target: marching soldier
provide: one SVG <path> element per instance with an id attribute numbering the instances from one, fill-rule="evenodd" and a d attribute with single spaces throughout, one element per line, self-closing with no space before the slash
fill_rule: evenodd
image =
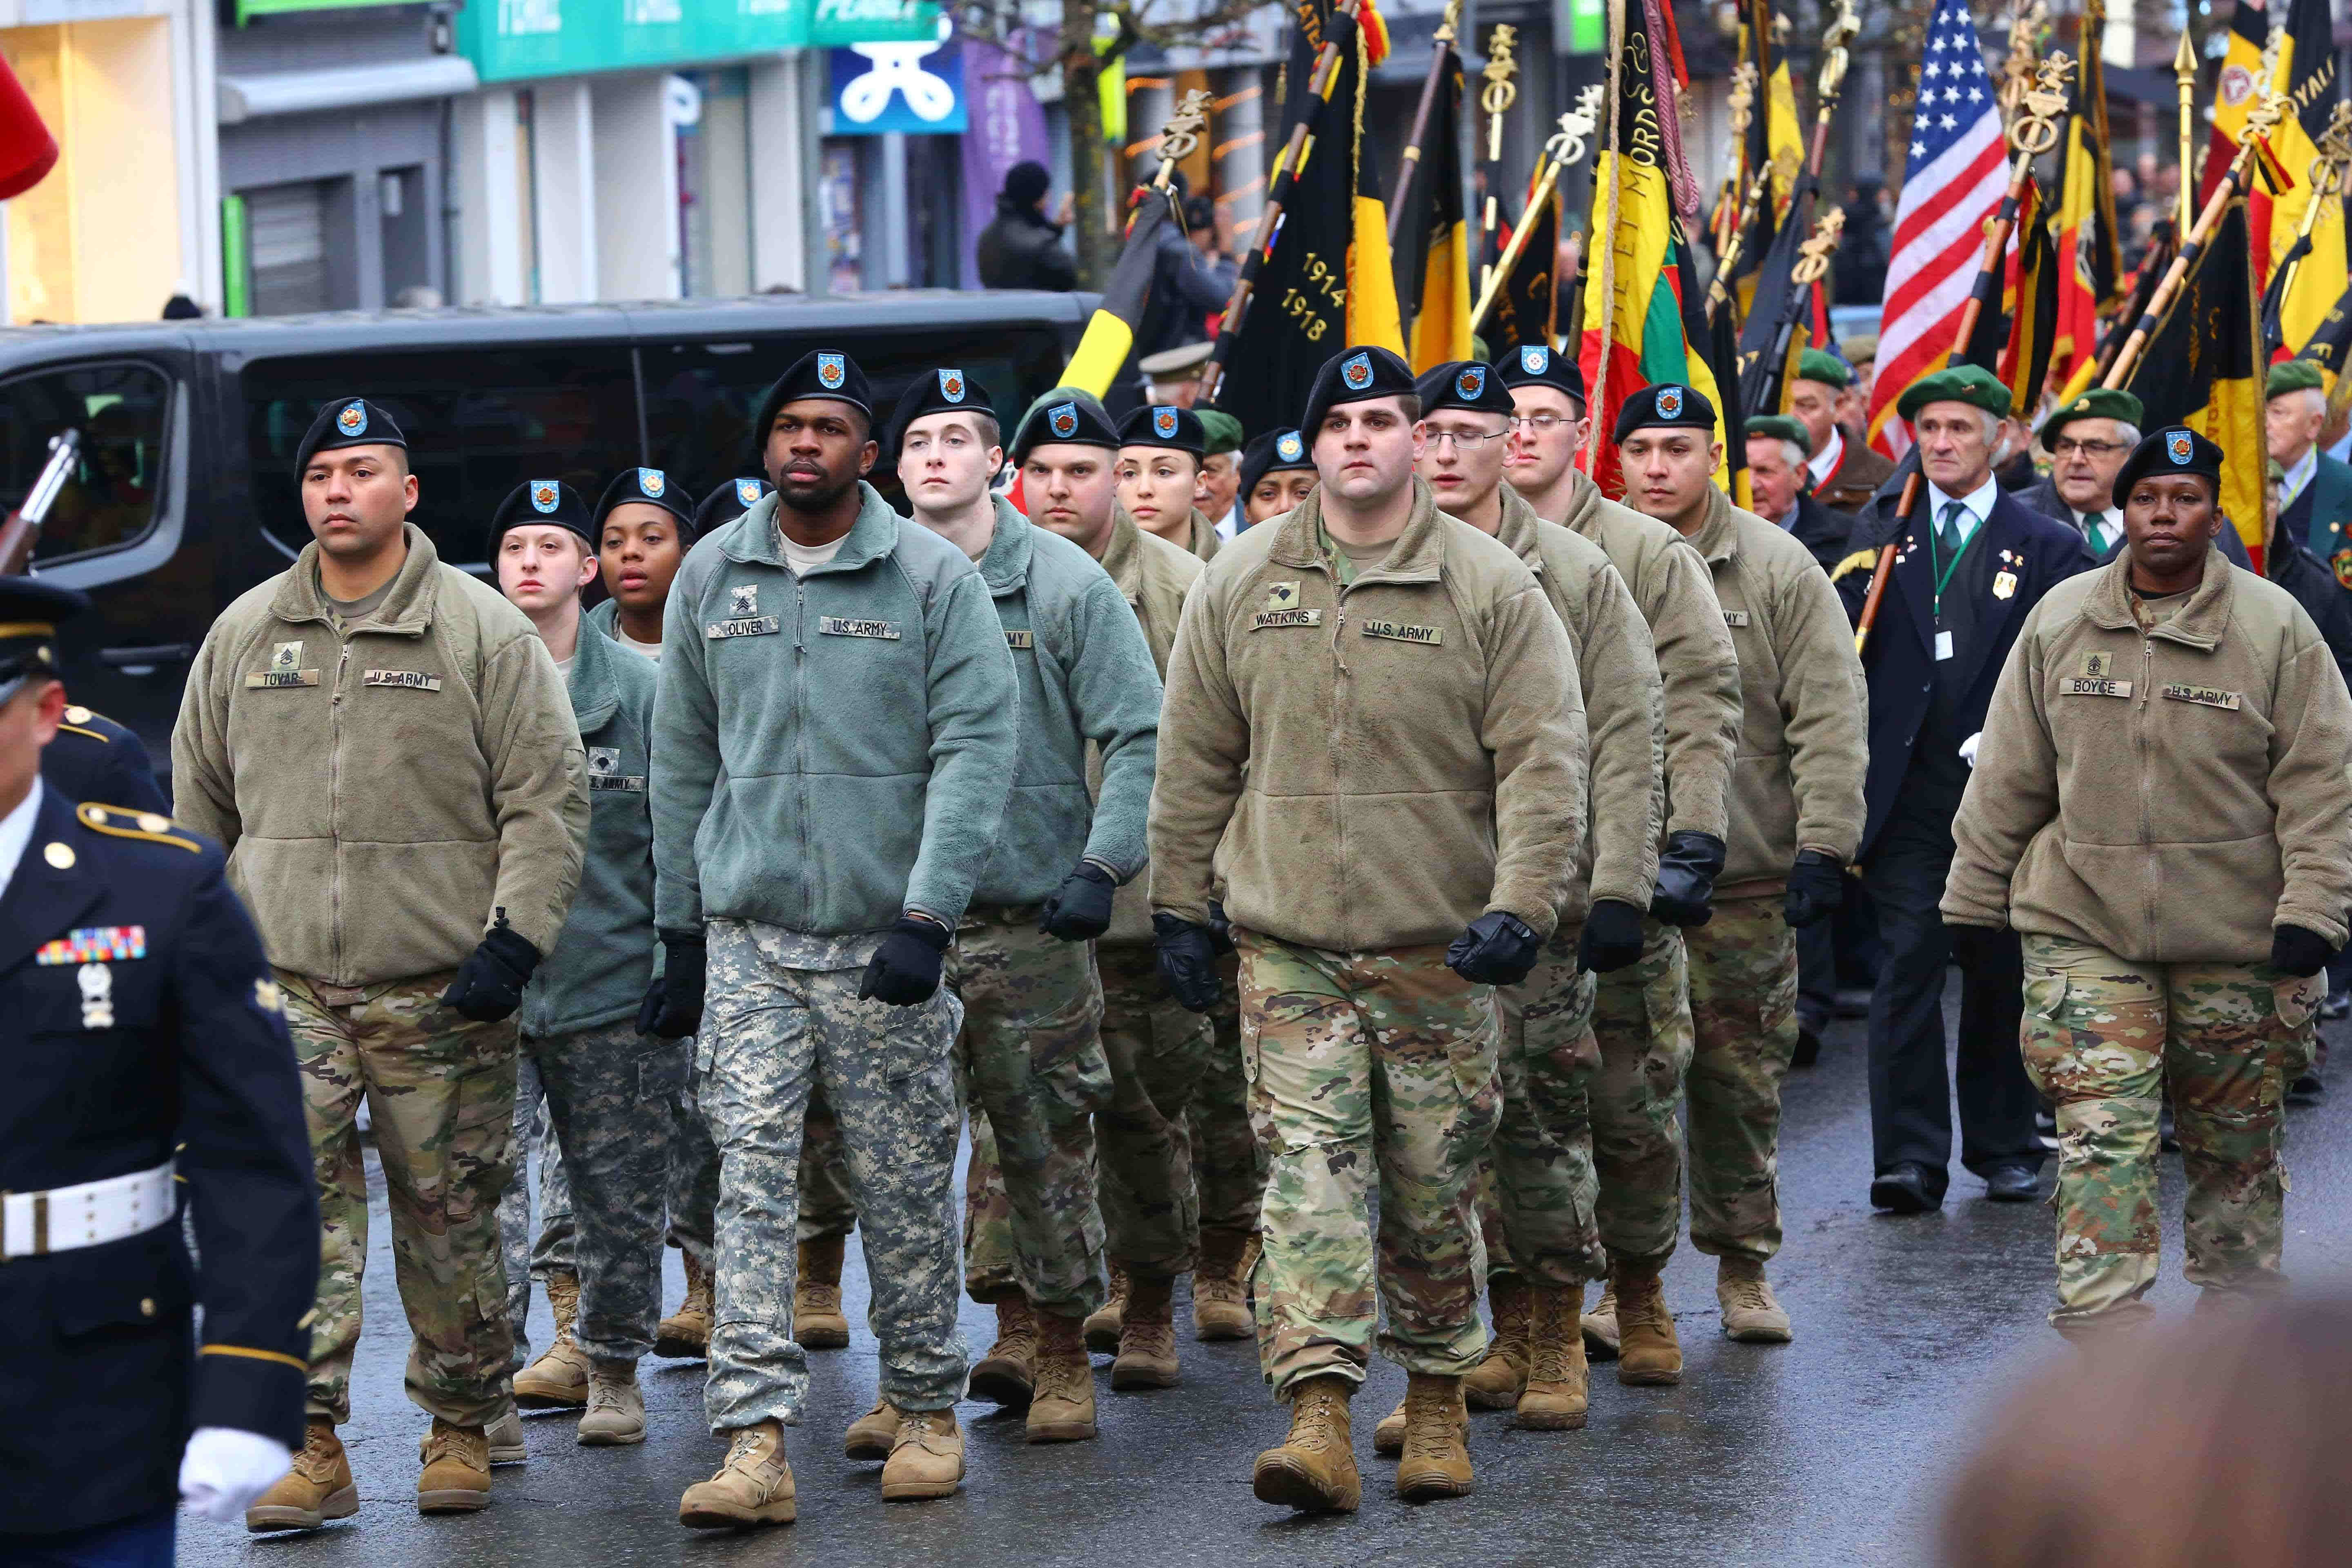
<path id="1" fill-rule="evenodd" d="M 68 707 L 56 671 L 56 626 L 88 607 L 84 595 L 19 577 L 0 578 L 0 1004 L 10 1016 L 10 1086 L 0 1116 L 0 1319 L 11 1329 L 0 1355 L 0 1396 L 36 1441 L 11 1444 L 0 1504 L 0 1558 L 17 1563 L 169 1563 L 177 1500 L 213 1521 L 230 1521 L 283 1474 L 301 1440 L 307 1314 L 317 1283 L 317 1217 L 292 1054 L 258 936 L 225 878 L 221 850 L 158 814 L 65 798 L 39 768 Z M 182 1190 L 192 1206 L 198 1257 L 189 1259 L 179 1222 Z M 194 1304 L 205 1312 L 202 1346 L 192 1334 Z"/>
<path id="2" fill-rule="evenodd" d="M 1222 542 L 1212 521 L 1194 504 L 1207 438 L 1198 414 L 1172 405 L 1148 405 L 1132 413 L 1118 428 L 1119 449 L 1116 467 L 1120 503 L 1140 528 L 1207 561 L 1213 557 Z"/>
<path id="3" fill-rule="evenodd" d="M 2187 427 L 2168 426 L 2139 443 L 2111 491 L 2128 540 L 2125 556 L 2053 588 L 2026 617 L 1993 696 L 1981 750 L 1952 832 L 1958 845 L 1940 909 L 1957 947 L 2020 935 L 2024 951 L 2025 1064 L 2055 1104 L 2062 1137 L 2054 1327 L 2077 1342 L 2153 1321 L 2145 1296 L 2158 1274 L 2158 1105 L 2169 1096 L 2185 1163 L 2188 1277 L 2212 1301 L 2282 1290 L 2284 1088 L 2309 1058 L 2325 963 L 2344 945 L 2352 870 L 2342 826 L 2352 808 L 2352 703 L 2314 624 L 2284 589 L 2229 565 L 2212 548 L 2223 450 Z"/>
<path id="4" fill-rule="evenodd" d="M 1825 920 L 1842 899 L 1843 870 L 1861 834 L 1866 745 L 1865 686 L 1839 596 L 1805 547 L 1785 531 L 1732 505 L 1712 479 L 1722 453 L 1711 403 L 1693 388 L 1667 384 L 1643 388 L 1625 403 L 1615 433 L 1630 500 L 1686 537 L 1707 563 L 1741 666 L 1743 730 L 1731 801 L 1729 849 L 1708 922 L 1685 931 L 1695 1048 L 1687 1073 L 1692 1245 L 1718 1260 L 1717 1291 L 1723 1331 L 1737 1342 L 1787 1342 L 1790 1326 L 1764 1274 L 1782 1238 L 1776 1168 L 1782 1084 L 1796 1047 L 1797 930 Z"/>
<path id="5" fill-rule="evenodd" d="M 808 1378 L 792 1321 L 799 1162 L 809 1092 L 820 1081 L 838 1121 L 865 1241 L 884 1395 L 924 1440 L 898 1442 L 882 1476 L 885 1499 L 944 1497 L 961 1482 L 963 1442 L 953 1415 L 966 1365 L 955 1326 L 955 1224 L 950 1186 L 961 1115 L 950 1058 L 961 1008 L 940 985 L 943 963 L 997 833 L 1015 766 L 1018 685 L 984 579 L 952 544 L 897 517 L 862 478 L 877 459 L 868 384 L 844 353 L 806 353 L 771 387 L 754 421 L 775 491 L 695 549 L 672 588 L 666 620 L 652 767 L 656 922 L 665 964 L 639 1017 L 646 1032 L 672 1038 L 699 1031 L 698 1100 L 721 1151 L 716 1303 L 706 1401 L 710 1429 L 730 1442 L 718 1473 L 683 1493 L 678 1518 L 691 1529 L 790 1522 L 797 1506 L 781 1429 L 797 1421 Z"/>
<path id="6" fill-rule="evenodd" d="M 517 1042 L 513 1013 L 558 931 L 578 880 L 590 812 L 582 745 L 561 676 L 529 621 L 493 590 L 439 561 L 428 535 L 404 520 L 419 495 L 404 435 L 382 405 L 357 396 L 321 408 L 296 454 L 301 500 L 314 539 L 289 570 L 242 595 L 213 626 L 192 667 L 173 743 L 180 819 L 228 847 L 230 880 L 257 913 L 301 1068 L 323 1227 L 306 1442 L 291 1473 L 247 1512 L 251 1530 L 310 1529 L 356 1510 L 352 1475 L 334 1428 L 348 1418 L 366 1245 L 367 1198 L 354 1121 L 366 1095 L 388 1185 L 401 1291 L 414 1337 L 406 1390 L 433 1416 L 416 1494 L 420 1512 L 474 1511 L 489 1501 L 490 1424 L 512 1415 L 497 1203 L 508 1182 Z"/>
<path id="7" fill-rule="evenodd" d="M 1265 1252 L 1255 1273 L 1261 1363 L 1277 1396 L 1292 1406 L 1289 1438 L 1258 1457 L 1252 1484 L 1260 1500 L 1304 1510 L 1353 1510 L 1360 1498 L 1347 1413 L 1374 1342 L 1376 1294 L 1387 1315 L 1380 1348 L 1409 1371 L 1406 1429 L 1396 1489 L 1407 1501 L 1466 1494 L 1473 1483 L 1460 1380 L 1482 1356 L 1475 1167 L 1500 1113 L 1492 987 L 1524 981 L 1539 956 L 1582 837 L 1585 740 L 1580 696 L 1567 639 L 1534 577 L 1508 549 L 1443 514 L 1413 472 L 1420 407 L 1404 362 L 1375 346 L 1342 351 L 1319 371 L 1307 406 L 1322 486 L 1280 523 L 1252 530 L 1218 556 L 1192 594 L 1171 657 L 1151 826 L 1154 918 L 1162 971 L 1180 1001 L 1200 1012 L 1218 1004 L 1211 901 L 1222 869 L 1234 937 L 1242 951 L 1243 1042 L 1256 1121 L 1276 1151 L 1262 1216 Z M 1361 1218 L 1376 1173 L 1381 1193 L 1377 1254 Z"/>
<path id="8" fill-rule="evenodd" d="M 1251 441 L 1243 456 L 1240 492 L 1245 527 L 1253 526 L 1289 510 L 1304 500 L 1318 480 L 1306 438 L 1296 429 L 1282 429 L 1265 433 Z"/>
<path id="9" fill-rule="evenodd" d="M 1855 374 L 1842 359 L 1823 350 L 1808 348 L 1801 353 L 1797 374 L 1790 385 L 1790 412 L 1804 428 L 1811 492 L 1824 507 L 1851 515 L 1857 513 L 1894 473 L 1894 464 L 1863 442 L 1856 429 L 1840 422 L 1840 411 L 1855 382 Z"/>
<path id="10" fill-rule="evenodd" d="M 1604 904 L 1587 919 L 1588 966 L 1601 970 L 1593 1015 L 1601 1063 L 1591 1094 L 1601 1237 L 1611 1258 L 1611 1284 L 1581 1325 L 1588 1348 L 1620 1360 L 1619 1381 L 1637 1384 L 1677 1382 L 1682 1356 L 1657 1276 L 1680 1233 L 1681 1135 L 1675 1106 L 1693 1047 L 1683 930 L 1705 923 L 1728 834 L 1728 789 L 1742 713 L 1738 663 L 1703 561 L 1670 526 L 1608 500 L 1572 460 L 1589 431 L 1580 369 L 1540 344 L 1511 351 L 1497 368 L 1517 410 L 1507 478 L 1539 516 L 1581 534 L 1606 552 L 1644 613 L 1663 683 L 1667 816 L 1655 891 L 1646 914 L 1635 923 Z"/>

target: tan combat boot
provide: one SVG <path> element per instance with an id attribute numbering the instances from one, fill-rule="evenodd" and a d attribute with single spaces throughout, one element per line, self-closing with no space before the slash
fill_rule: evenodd
<path id="1" fill-rule="evenodd" d="M 1199 1260 L 1192 1277 L 1192 1320 L 1196 1339 L 1202 1342 L 1234 1341 L 1254 1338 L 1255 1323 L 1245 1300 L 1246 1277 L 1240 1267 L 1251 1238 L 1245 1234 L 1228 1232 L 1202 1232 Z"/>
<path id="2" fill-rule="evenodd" d="M 1466 1447 L 1467 1417 L 1460 1377 L 1410 1373 L 1405 1405 L 1406 1431 L 1395 1483 L 1397 1497 L 1411 1503 L 1468 1495 L 1474 1489 L 1474 1476 Z"/>
<path id="3" fill-rule="evenodd" d="M 1724 1333 L 1734 1342 L 1759 1343 L 1788 1343 L 1793 1337 L 1790 1321 L 1769 1288 L 1761 1260 L 1727 1255 L 1718 1258 L 1717 1298 Z"/>
<path id="4" fill-rule="evenodd" d="M 527 1454 L 521 1424 L 516 1408 L 510 1402 L 500 1415 L 487 1425 L 485 1431 L 490 1462 L 493 1468 L 527 1462 Z M 429 1430 L 418 1441 L 418 1456 L 420 1463 L 425 1461 L 432 1439 Z"/>
<path id="5" fill-rule="evenodd" d="M 1118 1353 L 1110 1372 L 1113 1391 L 1174 1387 L 1180 1380 L 1181 1368 L 1172 1323 L 1172 1278 L 1131 1276 L 1116 1347 Z"/>
<path id="6" fill-rule="evenodd" d="M 1360 1479 L 1352 1451 L 1349 1400 L 1356 1385 L 1341 1376 L 1325 1375 L 1305 1379 L 1290 1391 L 1291 1420 L 1286 1442 L 1257 1456 L 1253 1471 L 1253 1492 L 1262 1501 L 1303 1511 L 1355 1511 L 1360 1503 Z"/>
<path id="7" fill-rule="evenodd" d="M 1586 1425 L 1588 1400 L 1588 1363 L 1580 1322 L 1581 1286 L 1559 1287 L 1538 1285 L 1529 1288 L 1529 1357 L 1525 1385 L 1516 1407 L 1516 1426 L 1541 1430 L 1580 1429 Z"/>
<path id="8" fill-rule="evenodd" d="M 1032 1400 L 1038 1341 L 1037 1321 L 1024 1295 L 1017 1295 L 995 1303 L 999 1335 L 984 1357 L 971 1368 L 969 1382 L 970 1394 L 1009 1407 L 1027 1406 Z"/>
<path id="9" fill-rule="evenodd" d="M 1083 1337 L 1081 1319 L 1037 1310 L 1037 1343 L 1033 1392 L 1024 1433 L 1029 1443 L 1052 1443 L 1093 1439 L 1097 1435 L 1092 1365 Z"/>
<path id="10" fill-rule="evenodd" d="M 792 1522 L 796 1516 L 794 1480 L 784 1452 L 781 1423 L 769 1421 L 733 1431 L 727 1458 L 711 1479 L 694 1484 L 681 1495 L 679 1523 L 692 1529 L 724 1529 Z"/>
<path id="11" fill-rule="evenodd" d="M 491 1482 L 488 1437 L 482 1426 L 459 1426 L 436 1416 L 428 1435 L 416 1494 L 418 1513 L 428 1515 L 477 1511 L 488 1505 Z"/>
<path id="12" fill-rule="evenodd" d="M 885 1500 L 918 1500 L 950 1497 L 959 1489 L 964 1471 L 964 1441 L 951 1408 L 904 1414 L 881 1476 L 881 1494 Z"/>
<path id="13" fill-rule="evenodd" d="M 247 1509 L 247 1529 L 256 1533 L 320 1528 L 325 1521 L 350 1517 L 358 1510 L 357 1493 L 344 1449 L 329 1417 L 314 1414 L 308 1417 L 304 1447 L 293 1457 L 291 1470 Z"/>
<path id="14" fill-rule="evenodd" d="M 845 1349 L 849 1343 L 849 1326 L 842 1309 L 840 1281 L 846 1237 L 831 1234 L 798 1244 L 798 1267 L 794 1292 L 794 1337 L 804 1350 Z"/>
<path id="15" fill-rule="evenodd" d="M 590 1358 L 574 1338 L 580 1290 L 576 1275 L 551 1270 L 545 1285 L 557 1331 L 554 1342 L 544 1353 L 512 1380 L 516 1404 L 526 1409 L 581 1408 L 586 1405 L 592 1369 Z"/>
<path id="16" fill-rule="evenodd" d="M 1674 1323 L 1664 1300 L 1658 1263 L 1612 1260 L 1612 1287 L 1617 1299 L 1619 1338 L 1618 1379 L 1622 1384 L 1643 1386 L 1672 1385 L 1679 1383 L 1684 1361 Z"/>
<path id="17" fill-rule="evenodd" d="M 1467 1403 L 1481 1409 L 1507 1410 L 1516 1406 L 1526 1381 L 1529 1361 L 1530 1288 L 1515 1275 L 1492 1276 L 1487 1287 L 1494 1328 L 1485 1359 L 1463 1381 Z"/>
<path id="18" fill-rule="evenodd" d="M 657 1327 L 655 1353 L 665 1358 L 700 1359 L 707 1357 L 709 1338 L 715 1317 L 712 1271 L 688 1253 L 682 1253 L 687 1295 L 677 1312 L 661 1320 Z"/>
<path id="19" fill-rule="evenodd" d="M 577 1426 L 577 1442 L 583 1446 L 625 1446 L 642 1443 L 646 1435 L 643 1398 L 634 1362 L 625 1361 L 593 1361 L 585 1412 Z"/>
<path id="20" fill-rule="evenodd" d="M 1112 1353 L 1118 1350 L 1126 1301 L 1132 1285 L 1129 1277 L 1123 1268 L 1114 1265 L 1108 1269 L 1108 1293 L 1104 1305 L 1085 1318 L 1084 1331 L 1087 1347 L 1091 1352 Z"/>
<path id="21" fill-rule="evenodd" d="M 845 1457 L 854 1460 L 887 1460 L 905 1415 L 885 1396 L 877 1396 L 874 1405 L 845 1430 L 844 1446 Z"/>
<path id="22" fill-rule="evenodd" d="M 1591 1310 L 1581 1313 L 1580 1331 L 1590 1360 L 1599 1362 L 1615 1361 L 1618 1357 L 1620 1348 L 1617 1304 L 1613 1282 L 1604 1282 L 1601 1296 Z"/>

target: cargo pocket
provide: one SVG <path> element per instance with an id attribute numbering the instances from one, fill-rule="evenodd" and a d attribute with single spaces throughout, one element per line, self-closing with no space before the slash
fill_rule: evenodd
<path id="1" fill-rule="evenodd" d="M 2325 997 L 2327 981 L 2325 971 L 2307 976 L 2282 975 L 2272 984 L 2274 1011 L 2280 1024 L 2288 1030 L 2299 1031 L 2310 1024 Z"/>
<path id="2" fill-rule="evenodd" d="M 2021 1058 L 2029 1079 L 2043 1098 L 2055 1101 L 2061 1098 L 2052 1077 L 2071 1047 L 2073 1031 L 2063 1019 L 2071 979 L 2063 971 L 2042 970 L 2027 967 L 2022 991 Z"/>

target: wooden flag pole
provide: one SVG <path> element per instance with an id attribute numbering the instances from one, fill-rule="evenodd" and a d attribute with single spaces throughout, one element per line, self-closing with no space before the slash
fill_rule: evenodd
<path id="1" fill-rule="evenodd" d="M 2062 52 L 2042 64 L 2035 85 L 2021 95 L 2020 117 L 2008 127 L 2007 138 L 2015 155 L 2007 189 L 1993 219 L 1987 223 L 1979 271 L 1965 308 L 1945 368 L 1959 363 L 1981 316 L 2000 289 L 2005 253 L 2035 158 L 2054 149 L 2059 134 L 2057 121 L 2067 103 L 2066 85 L 2074 63 Z M 1906 481 L 1895 510 L 1898 523 L 1892 538 L 1880 547 L 1874 573 L 1855 628 L 1856 654 L 1864 650 L 1890 579 L 1897 546 L 1924 494 L 1924 469 L 1915 464 Z"/>
<path id="2" fill-rule="evenodd" d="M 1561 173 L 1582 157 L 1594 122 L 1585 102 L 1559 117 L 1559 131 L 1544 148 L 1542 169 L 1523 215 L 1497 264 L 1492 269 L 1472 315 L 1472 332 L 1478 331 L 1522 252 L 1536 225 L 1532 219 L 1551 198 Z"/>
<path id="3" fill-rule="evenodd" d="M 1708 322 L 1713 325 L 1719 306 L 1729 302 L 1731 295 L 1728 280 L 1743 255 L 1746 237 L 1771 176 L 1768 169 L 1757 173 L 1739 207 L 1736 228 L 1721 255 L 1710 281 L 1706 310 Z"/>
<path id="4" fill-rule="evenodd" d="M 1432 61 L 1420 95 L 1389 216 L 1389 237 L 1393 253 L 1423 155 L 1423 146 L 1427 133 L 1447 56 L 1455 37 L 1462 0 L 1448 0 L 1444 15 L 1433 37 Z"/>
<path id="5" fill-rule="evenodd" d="M 2185 234 L 2190 226 L 2192 218 L 2193 139 L 2197 65 L 2188 31 L 2184 29 L 2173 63 L 2178 100 L 2179 189 L 2176 222 L 2179 231 Z"/>

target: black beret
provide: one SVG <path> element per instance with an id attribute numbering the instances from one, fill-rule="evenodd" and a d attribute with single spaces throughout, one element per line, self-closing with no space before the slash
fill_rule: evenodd
<path id="1" fill-rule="evenodd" d="M 997 412 L 987 391 L 959 367 L 940 367 L 919 377 L 904 391 L 893 410 L 888 427 L 890 450 L 895 454 L 902 444 L 907 428 L 917 419 L 931 414 L 977 411 L 995 419 Z"/>
<path id="2" fill-rule="evenodd" d="M 298 481 L 316 452 L 361 446 L 392 446 L 406 450 L 408 443 L 394 419 L 382 405 L 361 396 L 332 401 L 320 408 L 297 450 L 295 468 Z"/>
<path id="3" fill-rule="evenodd" d="M 1544 385 L 1559 390 L 1574 398 L 1581 407 L 1588 402 L 1586 385 L 1579 362 L 1572 356 L 1564 356 L 1545 345 L 1522 345 L 1508 352 L 1496 368 L 1507 388 L 1523 385 Z"/>
<path id="4" fill-rule="evenodd" d="M 808 398 L 834 399 L 852 405 L 866 416 L 870 426 L 874 416 L 871 389 L 861 368 L 844 352 L 817 350 L 803 355 L 769 389 L 749 430 L 753 449 L 764 452 L 778 411 L 787 403 Z"/>
<path id="5" fill-rule="evenodd" d="M 670 512 L 684 528 L 690 530 L 696 525 L 691 499 L 681 484 L 663 469 L 635 467 L 623 469 L 606 487 L 594 513 L 597 528 L 617 506 L 638 501 L 657 506 Z"/>
<path id="6" fill-rule="evenodd" d="M 1444 407 L 1514 416 L 1517 409 L 1501 378 L 1486 364 L 1471 361 L 1444 363 L 1424 373 L 1414 384 L 1424 416 Z"/>
<path id="7" fill-rule="evenodd" d="M 1065 386 L 1050 391 L 1032 405 L 1016 432 L 1010 450 L 1011 461 L 1021 464 L 1035 447 L 1049 444 L 1097 446 L 1116 452 L 1122 443 L 1118 430 L 1097 398 L 1081 389 Z"/>
<path id="8" fill-rule="evenodd" d="M 1120 427 L 1120 446 L 1157 447 L 1187 453 L 1198 460 L 1204 458 L 1207 439 L 1205 428 L 1196 413 L 1172 405 L 1159 405 L 1141 407 L 1128 416 Z"/>
<path id="9" fill-rule="evenodd" d="M 1240 465 L 1240 494 L 1245 499 L 1269 473 L 1294 470 L 1316 471 L 1308 442 L 1299 430 L 1283 429 L 1265 433 L 1247 443 Z"/>
<path id="10" fill-rule="evenodd" d="M 1413 379 L 1406 363 L 1393 352 L 1375 345 L 1345 349 L 1321 365 L 1312 384 L 1299 427 L 1311 444 L 1330 408 L 1342 405 L 1414 394 Z"/>
<path id="11" fill-rule="evenodd" d="M 517 525 L 542 525 L 561 527 L 575 533 L 593 553 L 596 547 L 594 523 L 583 499 L 573 488 L 551 478 L 524 480 L 507 495 L 494 513 L 488 538 L 488 555 L 495 560 L 504 533 Z"/>
<path id="12" fill-rule="evenodd" d="M 707 494 L 695 509 L 689 538 L 697 538 L 736 519 L 774 489 L 765 479 L 740 477 L 724 482 Z"/>
<path id="13" fill-rule="evenodd" d="M 1695 389 L 1679 384 L 1666 383 L 1645 386 L 1629 396 L 1622 407 L 1611 439 L 1620 445 L 1635 430 L 1656 427 L 1690 427 L 1712 432 L 1716 425 L 1716 412 L 1710 401 Z"/>
<path id="14" fill-rule="evenodd" d="M 2202 475 L 2212 481 L 2218 497 L 2224 449 L 2197 431 L 2177 425 L 2155 431 L 2141 441 L 2118 471 L 2111 488 L 2111 502 L 2117 510 L 2125 507 L 2130 490 L 2139 479 L 2154 473 Z"/>
<path id="15" fill-rule="evenodd" d="M 0 576 L 0 702 L 8 700 L 30 676 L 57 671 L 57 626 L 86 611 L 90 602 L 88 595 L 77 590 L 40 582 L 25 575 Z"/>

